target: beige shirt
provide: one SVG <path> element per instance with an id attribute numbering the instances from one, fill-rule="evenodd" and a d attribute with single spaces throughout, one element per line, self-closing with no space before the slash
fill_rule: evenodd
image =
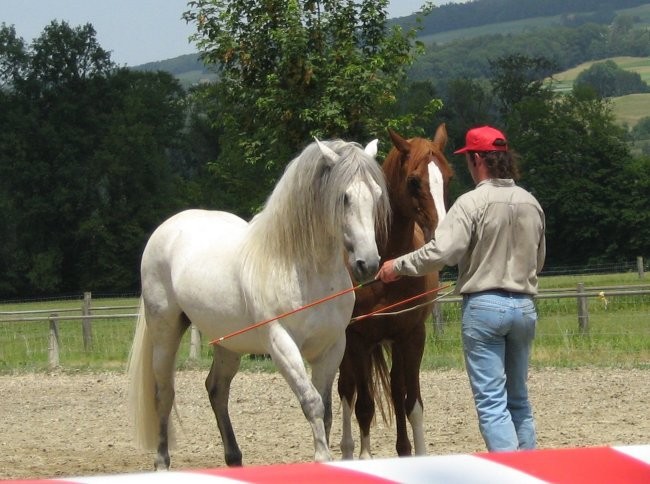
<path id="1" fill-rule="evenodd" d="M 533 295 L 537 293 L 538 280 L 537 275 L 542 268 L 545 257 L 545 218 L 543 210 L 533 195 L 515 184 L 512 179 L 488 179 L 479 183 L 475 189 L 459 197 L 435 232 L 435 238 L 419 249 L 396 259 L 394 265 L 396 272 L 401 275 L 417 276 L 449 266 L 458 265 L 458 278 L 456 292 L 465 294 L 497 289 Z"/>

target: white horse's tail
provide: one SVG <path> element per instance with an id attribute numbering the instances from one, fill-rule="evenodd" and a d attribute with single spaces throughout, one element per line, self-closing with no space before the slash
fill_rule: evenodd
<path id="1" fill-rule="evenodd" d="M 141 297 L 135 334 L 129 357 L 127 370 L 129 379 L 128 394 L 128 409 L 136 443 L 141 448 L 155 450 L 158 444 L 159 422 L 156 408 L 155 385 L 153 371 L 153 346 L 145 318 L 144 303 Z"/>

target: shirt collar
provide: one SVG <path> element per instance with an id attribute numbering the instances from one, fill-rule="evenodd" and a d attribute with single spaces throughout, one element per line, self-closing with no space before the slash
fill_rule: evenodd
<path id="1" fill-rule="evenodd" d="M 508 187 L 516 185 L 513 179 L 488 178 L 488 179 L 483 180 L 477 184 L 477 188 L 485 184 L 497 187 Z"/>

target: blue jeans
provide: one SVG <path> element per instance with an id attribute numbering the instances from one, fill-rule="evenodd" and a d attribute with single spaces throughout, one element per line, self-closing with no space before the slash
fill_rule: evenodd
<path id="1" fill-rule="evenodd" d="M 536 310 L 531 295 L 494 291 L 464 295 L 462 311 L 462 337 L 466 369 L 474 397 L 481 433 L 489 451 L 511 451 L 521 449 L 534 449 L 536 445 L 536 433 L 531 406 L 529 402 L 527 384 L 529 359 L 537 318 Z"/>

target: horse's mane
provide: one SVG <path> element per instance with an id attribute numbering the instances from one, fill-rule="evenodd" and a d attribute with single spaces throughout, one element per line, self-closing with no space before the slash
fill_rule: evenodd
<path id="1" fill-rule="evenodd" d="M 309 144 L 301 154 L 290 162 L 267 200 L 263 209 L 250 223 L 250 231 L 241 249 L 243 258 L 242 277 L 245 287 L 265 288 L 260 292 L 268 291 L 271 284 L 281 290 L 298 271 L 303 270 L 315 273 L 329 271 L 328 263 L 333 250 L 343 252 L 342 230 L 344 211 L 344 192 L 356 175 L 361 173 L 367 181 L 377 183 L 382 189 L 383 194 L 376 207 L 377 232 L 386 233 L 388 215 L 390 211 L 383 172 L 374 158 L 365 153 L 359 144 L 336 140 L 322 142 L 339 155 L 339 159 L 333 164 L 324 157 L 316 143 Z"/>

